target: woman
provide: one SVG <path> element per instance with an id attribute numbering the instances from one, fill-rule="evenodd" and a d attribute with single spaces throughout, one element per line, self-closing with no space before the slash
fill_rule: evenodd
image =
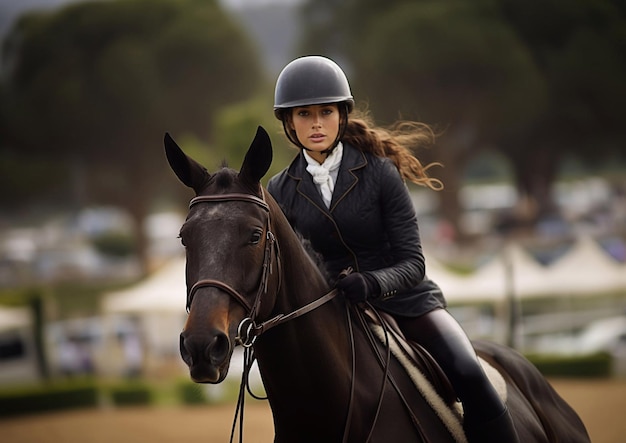
<path id="1" fill-rule="evenodd" d="M 378 308 L 392 314 L 408 339 L 418 342 L 432 354 L 446 373 L 464 406 L 464 425 L 469 442 L 517 442 L 517 436 L 507 409 L 484 374 L 469 340 L 463 330 L 446 309 L 446 302 L 439 287 L 427 278 L 415 212 L 404 179 L 436 190 L 442 187 L 441 182 L 427 175 L 427 170 L 408 149 L 432 141 L 433 134 L 426 125 L 410 122 L 399 123 L 393 131 L 372 127 L 368 120 L 351 118 L 354 102 L 347 79 L 341 68 L 329 59 L 317 55 L 295 59 L 283 69 L 277 80 L 274 109 L 276 117 L 281 120 L 286 136 L 301 150 L 290 166 L 269 181 L 268 190 L 278 202 L 295 230 L 305 237 L 322 257 L 332 277 L 351 266 L 355 272 L 335 282 L 346 298 L 354 302 L 368 301 Z"/>

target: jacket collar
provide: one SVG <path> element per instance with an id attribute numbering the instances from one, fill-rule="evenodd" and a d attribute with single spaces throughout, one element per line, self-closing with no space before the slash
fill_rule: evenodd
<path id="1" fill-rule="evenodd" d="M 367 165 L 367 158 L 363 152 L 344 142 L 344 149 L 343 156 L 331 202 L 330 209 L 327 209 L 323 202 L 320 194 L 311 176 L 306 170 L 307 163 L 301 151 L 288 168 L 288 173 L 289 177 L 297 181 L 296 190 L 321 210 L 324 212 L 332 212 L 337 204 L 356 186 L 358 179 L 355 171 L 364 167 Z"/>

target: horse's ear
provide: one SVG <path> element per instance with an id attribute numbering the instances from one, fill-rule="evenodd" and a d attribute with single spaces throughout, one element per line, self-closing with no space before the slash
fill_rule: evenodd
<path id="1" fill-rule="evenodd" d="M 263 127 L 259 126 L 254 139 L 251 144 L 247 152 L 240 170 L 239 177 L 245 181 L 254 185 L 259 183 L 261 178 L 267 173 L 272 161 L 272 149 L 270 137 Z"/>
<path id="2" fill-rule="evenodd" d="M 202 189 L 209 177 L 207 170 L 201 165 L 186 155 L 180 148 L 168 133 L 165 132 L 164 141 L 166 156 L 170 166 L 182 183 L 198 192 Z"/>

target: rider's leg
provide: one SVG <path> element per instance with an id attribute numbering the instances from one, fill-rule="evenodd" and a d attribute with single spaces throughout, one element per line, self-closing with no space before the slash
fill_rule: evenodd
<path id="1" fill-rule="evenodd" d="M 464 427 L 470 442 L 519 442 L 518 437 L 507 409 L 485 374 L 468 337 L 455 319 L 445 309 L 437 309 L 417 318 L 396 317 L 399 326 L 408 339 L 419 343 L 435 358 L 448 377 L 464 408 Z"/>

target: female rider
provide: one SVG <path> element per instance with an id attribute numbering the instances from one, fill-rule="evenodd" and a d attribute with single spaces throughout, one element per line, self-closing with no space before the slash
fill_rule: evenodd
<path id="1" fill-rule="evenodd" d="M 402 121 L 390 130 L 372 126 L 366 118 L 351 117 L 354 102 L 347 79 L 341 68 L 330 59 L 317 56 L 306 56 L 292 61 L 281 71 L 276 84 L 274 110 L 276 117 L 282 121 L 285 135 L 301 150 L 290 165 L 268 182 L 268 190 L 281 206 L 293 228 L 310 241 L 313 248 L 320 253 L 331 276 L 335 276 L 350 266 L 356 271 L 341 279 L 333 282 L 348 300 L 355 302 L 367 301 L 376 307 L 393 315 L 406 337 L 420 344 L 433 355 L 447 375 L 464 407 L 464 428 L 470 442 L 517 442 L 518 438 L 508 411 L 486 376 L 464 331 L 446 309 L 446 303 L 440 288 L 427 277 L 415 212 L 405 183 L 406 179 L 432 189 L 441 189 L 441 182 L 427 175 L 427 168 L 409 150 L 432 140 L 434 133 L 424 124 Z"/>

